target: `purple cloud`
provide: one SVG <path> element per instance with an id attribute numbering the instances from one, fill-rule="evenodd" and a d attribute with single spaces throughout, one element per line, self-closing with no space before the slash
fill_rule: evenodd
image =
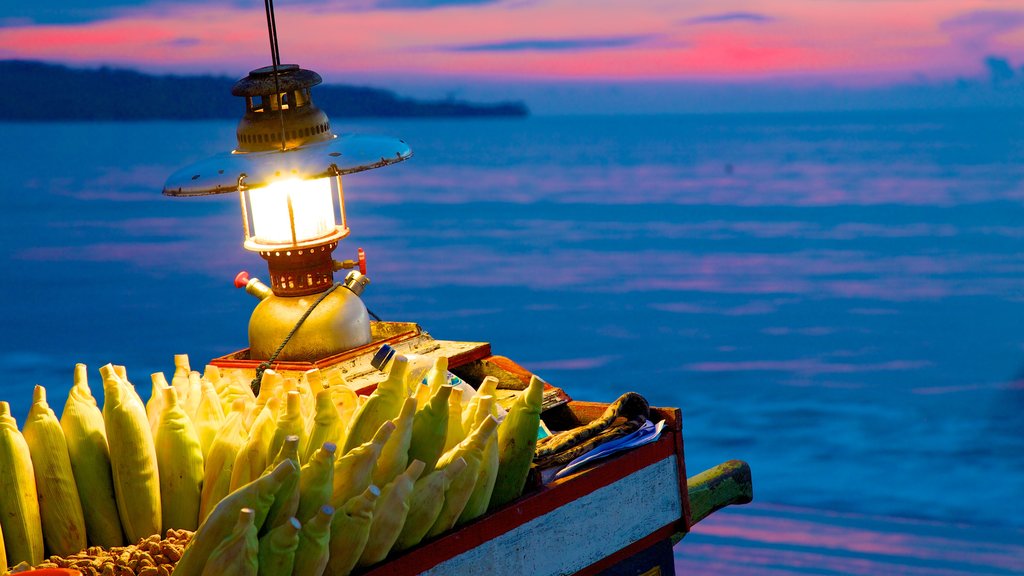
<path id="1" fill-rule="evenodd" d="M 520 51 L 571 51 L 626 47 L 644 43 L 654 38 L 653 36 L 642 35 L 637 36 L 602 37 L 584 38 L 546 39 L 525 39 L 488 43 L 451 46 L 443 49 L 447 51 L 458 52 L 497 52 Z"/>
<path id="2" fill-rule="evenodd" d="M 991 43 L 996 37 L 1018 29 L 1024 26 L 1024 11 L 1014 10 L 976 10 L 966 12 L 944 21 L 940 25 L 940 29 L 946 32 L 957 42 L 968 48 L 978 50 L 989 50 Z"/>
<path id="3" fill-rule="evenodd" d="M 712 24 L 731 22 L 744 22 L 760 24 L 771 22 L 775 20 L 775 18 L 764 14 L 751 12 L 725 12 L 727 13 L 712 14 L 690 18 L 682 21 L 681 23 L 689 25 Z"/>

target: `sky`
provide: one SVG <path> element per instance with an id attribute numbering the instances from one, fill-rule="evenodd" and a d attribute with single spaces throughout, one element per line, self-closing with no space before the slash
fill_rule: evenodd
<path id="1" fill-rule="evenodd" d="M 319 71 L 328 82 L 365 84 L 395 88 L 413 95 L 527 99 L 532 104 L 569 110 L 580 106 L 581 94 L 613 106 L 652 107 L 710 105 L 724 98 L 727 105 L 736 105 L 733 86 L 759 87 L 748 99 L 786 102 L 796 90 L 813 103 L 817 97 L 919 100 L 921 85 L 939 90 L 930 96 L 938 101 L 973 101 L 980 98 L 974 83 L 980 83 L 989 101 L 1011 105 L 1022 99 L 1018 89 L 1024 86 L 1024 3 L 1005 0 L 397 0 L 277 0 L 276 9 L 282 60 Z M 41 60 L 87 66 L 111 65 L 157 72 L 241 75 L 270 61 L 263 6 L 253 0 L 48 0 L 44 2 L 23 1 L 0 6 L 0 58 Z"/>

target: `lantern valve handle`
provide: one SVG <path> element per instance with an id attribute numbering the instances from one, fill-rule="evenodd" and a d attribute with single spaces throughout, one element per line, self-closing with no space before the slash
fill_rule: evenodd
<path id="1" fill-rule="evenodd" d="M 357 253 L 357 259 L 355 260 L 334 261 L 333 266 L 334 271 L 354 269 L 358 267 L 360 274 L 366 275 L 366 256 L 363 248 L 358 248 Z"/>
<path id="2" fill-rule="evenodd" d="M 250 279 L 249 273 L 243 270 L 236 275 L 234 279 L 234 286 L 240 289 L 246 287 Z"/>

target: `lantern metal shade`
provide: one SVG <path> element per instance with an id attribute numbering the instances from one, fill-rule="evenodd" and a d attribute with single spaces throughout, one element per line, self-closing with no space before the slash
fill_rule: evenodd
<path id="1" fill-rule="evenodd" d="M 169 196 L 202 196 L 238 192 L 240 187 L 251 188 L 264 187 L 282 179 L 291 178 L 313 179 L 354 173 L 396 163 L 411 157 L 413 151 L 404 141 L 389 137 L 352 134 L 345 134 L 326 141 L 312 143 L 286 150 L 241 153 L 235 152 L 219 154 L 176 171 L 165 182 L 163 194 Z"/>

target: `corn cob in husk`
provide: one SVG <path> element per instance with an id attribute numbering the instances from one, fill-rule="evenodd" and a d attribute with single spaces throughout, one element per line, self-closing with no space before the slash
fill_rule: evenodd
<path id="1" fill-rule="evenodd" d="M 233 492 L 218 503 L 199 527 L 185 549 L 174 570 L 174 576 L 201 576 L 204 566 L 211 553 L 224 539 L 228 538 L 237 522 L 238 516 L 242 508 L 250 508 L 255 512 L 254 525 L 258 530 L 264 523 L 277 494 L 283 484 L 298 475 L 298 469 L 291 460 L 280 463 L 270 474 L 263 476 Z"/>
<path id="2" fill-rule="evenodd" d="M 316 451 L 326 442 L 337 444 L 342 426 L 342 422 L 336 407 L 333 403 L 330 390 L 321 390 L 315 395 L 315 410 L 307 436 L 307 445 L 304 454 L 304 462 L 309 460 Z"/>
<path id="3" fill-rule="evenodd" d="M 34 473 L 28 445 L 18 429 L 7 402 L 0 400 L 0 523 L 4 535 L 5 549 L 9 563 L 16 564 L 24 561 L 34 566 L 43 560 L 44 546 Z"/>
<path id="4" fill-rule="evenodd" d="M 432 395 L 424 406 L 415 413 L 408 454 L 409 460 L 419 460 L 425 463 L 425 473 L 432 472 L 438 459 L 443 454 L 448 427 L 449 407 L 448 409 L 449 398 L 453 390 L 452 386 L 442 385 Z"/>
<path id="5" fill-rule="evenodd" d="M 351 573 L 364 550 L 369 534 L 375 508 L 381 494 L 377 487 L 371 485 L 363 492 L 346 501 L 342 508 L 337 510 L 332 521 L 329 559 L 326 573 L 332 576 L 347 576 Z"/>
<path id="6" fill-rule="evenodd" d="M 170 387 L 163 372 L 151 373 L 151 384 L 152 382 L 151 394 L 146 404 L 147 419 L 150 425 L 150 429 L 155 434 L 156 427 L 159 420 L 162 409 L 164 398 L 162 391 L 165 388 Z"/>
<path id="7" fill-rule="evenodd" d="M 226 418 L 223 426 L 215 438 L 208 455 L 204 462 L 204 473 L 201 493 L 199 521 L 203 522 L 216 505 L 229 494 L 232 472 L 238 452 L 244 448 L 246 440 L 244 425 L 245 402 L 241 399 L 237 399 L 232 407 L 232 411 Z"/>
<path id="8" fill-rule="evenodd" d="M 394 545 L 406 521 L 415 482 L 422 473 L 424 466 L 421 461 L 414 460 L 404 472 L 398 476 L 381 491 L 381 496 L 374 513 L 367 542 L 357 566 L 369 566 L 384 560 Z"/>
<path id="9" fill-rule="evenodd" d="M 459 518 L 457 524 L 463 524 L 486 513 L 494 487 L 499 466 L 498 451 L 498 436 L 496 432 L 489 436 L 481 456 L 481 460 L 476 482 L 469 499 Z M 495 402 L 494 396 L 487 395 L 480 397 L 477 409 L 477 426 L 482 423 L 482 419 L 492 415 Z"/>
<path id="10" fill-rule="evenodd" d="M 9 564 L 7 559 L 6 550 L 3 539 L 3 533 L 2 526 L 0 526 L 0 576 L 7 574 Z"/>
<path id="11" fill-rule="evenodd" d="M 270 442 L 276 429 L 276 414 L 279 403 L 278 398 L 270 398 L 261 410 L 249 429 L 248 438 L 242 450 L 237 453 L 230 480 L 230 486 L 232 491 L 259 477 L 266 469 L 274 455 L 269 453 Z"/>
<path id="12" fill-rule="evenodd" d="M 429 393 L 431 397 L 437 394 L 441 387 L 448 384 L 448 358 L 444 356 L 436 357 L 432 366 L 425 377 L 427 385 L 429 389 Z"/>
<path id="13" fill-rule="evenodd" d="M 372 440 L 350 451 L 340 458 L 336 458 L 331 503 L 336 508 L 343 506 L 349 499 L 365 491 L 371 484 L 372 473 L 382 448 L 395 430 L 394 422 L 386 421 L 381 426 Z"/>
<path id="14" fill-rule="evenodd" d="M 461 443 L 450 451 L 445 453 L 438 462 L 437 468 L 442 469 L 456 459 L 462 457 L 467 463 L 462 472 L 454 476 L 445 494 L 445 502 L 437 519 L 426 535 L 430 537 L 438 535 L 452 528 L 458 520 L 470 497 L 478 478 L 482 455 L 490 436 L 496 432 L 497 420 L 489 414 L 480 425 Z"/>
<path id="15" fill-rule="evenodd" d="M 177 391 L 173 388 L 164 388 L 164 401 L 154 440 L 159 476 L 162 516 L 162 532 L 172 528 L 194 531 L 198 525 L 201 500 L 201 487 L 204 476 L 204 464 L 202 451 L 198 436 L 192 423 L 178 402 Z"/>
<path id="16" fill-rule="evenodd" d="M 395 430 L 382 448 L 372 475 L 372 481 L 375 485 L 383 486 L 389 483 L 406 469 L 409 460 L 408 455 L 413 429 L 413 424 L 416 408 L 416 402 L 414 398 L 406 398 L 399 415 L 391 421 L 395 424 Z"/>
<path id="17" fill-rule="evenodd" d="M 353 416 L 342 451 L 343 455 L 360 445 L 370 440 L 384 422 L 388 421 L 398 416 L 407 397 L 407 383 L 410 367 L 406 358 L 401 355 L 395 355 L 387 378 L 379 384 L 367 399 L 365 403 L 358 408 Z"/>
<path id="18" fill-rule="evenodd" d="M 238 520 L 231 534 L 216 547 L 210 554 L 202 571 L 202 576 L 257 576 L 259 567 L 258 560 L 259 544 L 256 528 L 254 524 L 255 512 L 249 508 L 242 508 L 238 515 Z"/>
<path id="19" fill-rule="evenodd" d="M 25 422 L 23 434 L 30 452 L 39 500 L 40 517 L 45 547 L 49 553 L 64 556 L 70 555 L 86 547 L 86 528 L 79 495 L 72 470 L 66 441 L 58 420 L 46 401 L 45 387 L 37 385 L 33 393 L 33 403 Z"/>
<path id="20" fill-rule="evenodd" d="M 124 539 L 118 511 L 103 417 L 88 385 L 85 364 L 77 364 L 74 373 L 74 381 L 63 410 L 60 422 L 66 442 L 72 471 L 78 491 L 86 528 L 87 543 L 91 546 L 99 545 L 108 548 L 124 545 Z"/>
<path id="21" fill-rule="evenodd" d="M 259 540 L 259 576 L 291 576 L 293 570 L 296 552 L 299 542 L 299 535 L 302 525 L 294 518 L 289 518 L 287 521 L 271 530 Z"/>
<path id="22" fill-rule="evenodd" d="M 460 443 L 465 439 L 467 434 L 462 424 L 462 402 L 463 396 L 461 392 L 456 390 L 451 393 L 448 400 L 448 423 L 444 446 L 442 454 L 449 451 Z"/>
<path id="23" fill-rule="evenodd" d="M 438 518 L 444 503 L 444 495 L 452 480 L 465 469 L 466 461 L 460 457 L 449 463 L 444 469 L 438 469 L 418 479 L 415 483 L 407 517 L 401 532 L 394 545 L 394 549 L 400 551 L 410 548 L 420 543 Z"/>
<path id="24" fill-rule="evenodd" d="M 194 420 L 201 400 L 202 392 L 202 385 L 200 372 L 192 371 L 189 374 L 189 391 L 187 399 L 183 402 L 179 400 L 179 403 L 190 419 Z"/>
<path id="25" fill-rule="evenodd" d="M 111 461 L 112 474 L 121 524 L 129 541 L 135 541 L 160 532 L 161 524 L 160 488 L 154 442 L 142 403 L 115 372 L 109 363 L 100 369 L 104 384 L 104 399 L 103 414 Z"/>
<path id="26" fill-rule="evenodd" d="M 327 565 L 330 549 L 331 527 L 334 514 L 334 508 L 328 505 L 324 505 L 307 521 L 302 523 L 292 576 L 322 576 Z"/>
<path id="27" fill-rule="evenodd" d="M 313 517 L 322 506 L 329 504 L 333 491 L 333 482 L 336 445 L 330 442 L 325 442 L 322 446 L 300 470 L 299 493 L 299 502 L 296 517 L 304 524 Z"/>
<path id="28" fill-rule="evenodd" d="M 189 378 L 191 371 L 188 354 L 176 354 L 174 357 L 175 370 L 172 376 L 171 384 L 177 391 L 180 402 L 187 402 L 188 396 L 191 389 Z"/>
<path id="29" fill-rule="evenodd" d="M 300 498 L 299 487 L 300 472 L 284 482 L 277 492 L 274 502 L 270 508 L 265 522 L 260 531 L 261 537 L 268 532 L 286 522 L 296 514 Z M 292 435 L 286 438 L 273 463 L 265 473 L 269 473 L 273 468 L 286 460 L 293 462 L 298 470 L 299 466 L 297 452 L 300 439 L 296 436 Z"/>
<path id="30" fill-rule="evenodd" d="M 522 494 L 535 452 L 543 395 L 544 382 L 533 375 L 528 387 L 515 401 L 498 430 L 498 471 L 489 506 L 492 510 L 517 498 Z"/>
<path id="31" fill-rule="evenodd" d="M 301 413 L 302 398 L 299 392 L 293 390 L 286 393 L 286 398 L 285 408 L 277 417 L 274 431 L 272 435 L 267 454 L 276 455 L 280 450 L 286 437 L 293 436 L 298 437 L 298 449 L 300 454 L 305 445 L 306 433 L 305 423 Z M 305 462 L 299 459 L 300 464 Z"/>
<path id="32" fill-rule="evenodd" d="M 225 416 L 220 400 L 212 383 L 203 381 L 201 396 L 195 416 L 192 421 L 196 431 L 204 458 L 208 455 L 214 439 L 222 426 Z"/>

